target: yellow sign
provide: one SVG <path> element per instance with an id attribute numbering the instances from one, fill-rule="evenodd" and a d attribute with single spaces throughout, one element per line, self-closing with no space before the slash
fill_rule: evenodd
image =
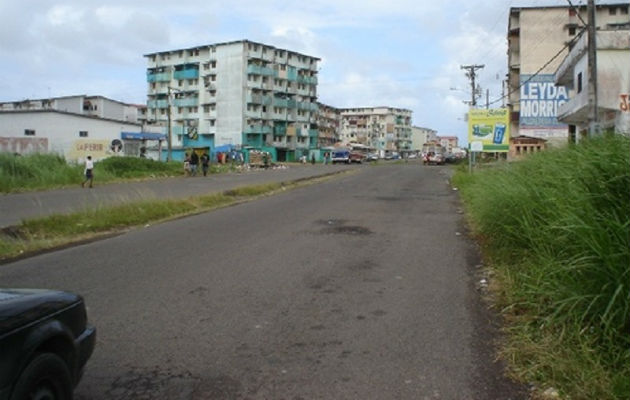
<path id="1" fill-rule="evenodd" d="M 473 109 L 469 110 L 468 123 L 468 139 L 469 143 L 480 142 L 484 152 L 505 152 L 509 151 L 509 139 L 510 135 L 509 112 L 507 108 L 501 108 L 497 109 Z"/>
<path id="2" fill-rule="evenodd" d="M 98 160 L 109 156 L 111 141 L 107 140 L 79 139 L 73 142 L 66 156 L 67 159 L 76 160 L 84 160 L 89 154 L 93 160 Z"/>

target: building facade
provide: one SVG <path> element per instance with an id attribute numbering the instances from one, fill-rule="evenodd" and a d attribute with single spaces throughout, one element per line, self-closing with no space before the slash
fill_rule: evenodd
<path id="1" fill-rule="evenodd" d="M 429 128 L 418 127 L 416 126 L 412 126 L 412 132 L 411 149 L 416 152 L 422 152 L 424 144 L 437 139 L 437 131 Z"/>
<path id="2" fill-rule="evenodd" d="M 382 158 L 388 152 L 400 152 L 411 151 L 412 141 L 412 130 L 411 126 L 412 110 L 388 107 L 366 107 L 362 108 L 351 108 L 341 109 L 341 119 L 340 140 L 344 145 L 352 142 L 363 144 L 377 151 Z"/>
<path id="3" fill-rule="evenodd" d="M 220 146 L 248 147 L 269 150 L 275 159 L 289 162 L 318 145 L 317 115 L 317 86 L 318 58 L 259 43 L 244 40 L 148 54 L 144 56 L 148 61 L 147 75 L 148 89 L 147 120 L 166 126 L 170 115 L 173 147 L 180 156 L 186 148 L 211 149 Z"/>
<path id="4" fill-rule="evenodd" d="M 550 146 L 565 144 L 573 137 L 574 127 L 558 121 L 558 108 L 569 100 L 568 90 L 563 86 L 555 86 L 554 75 L 563 58 L 568 54 L 569 48 L 582 29 L 583 24 L 580 19 L 587 20 L 587 10 L 585 4 L 575 8 L 568 6 L 531 7 L 515 7 L 510 9 L 508 32 L 508 106 L 510 110 L 510 131 L 513 138 L 520 135 L 546 139 Z M 596 8 L 596 25 L 603 30 L 629 23 L 628 4 L 600 4 Z"/>
<path id="5" fill-rule="evenodd" d="M 153 155 L 148 149 L 159 147 L 166 137 L 157 130 L 143 127 L 137 106 L 123 103 L 100 96 L 71 96 L 34 100 L 26 100 L 0 103 L 0 151 L 20 154 L 39 153 L 54 153 L 62 155 L 69 161 L 83 161 L 88 154 L 97 160 L 114 155 L 144 156 L 149 158 Z"/>
<path id="6" fill-rule="evenodd" d="M 319 133 L 318 140 L 318 144 L 320 148 L 328 147 L 332 147 L 340 141 L 340 131 L 341 110 L 337 108 L 321 103 L 318 103 L 317 121 L 317 125 Z"/>
<path id="7" fill-rule="evenodd" d="M 600 130 L 609 131 L 630 135 L 630 112 L 628 102 L 630 91 L 630 30 L 601 30 L 596 33 L 597 85 L 598 124 Z M 576 142 L 588 135 L 590 115 L 588 88 L 588 78 L 590 74 L 587 51 L 588 45 L 588 35 L 582 34 L 580 38 L 556 71 L 556 83 L 565 86 L 570 89 L 571 100 L 561 106 L 558 111 L 558 118 L 562 121 L 576 126 Z"/>
<path id="8" fill-rule="evenodd" d="M 441 144 L 445 149 L 447 154 L 452 154 L 454 150 L 454 149 L 458 148 L 458 137 L 456 136 L 438 136 L 437 138 Z"/>

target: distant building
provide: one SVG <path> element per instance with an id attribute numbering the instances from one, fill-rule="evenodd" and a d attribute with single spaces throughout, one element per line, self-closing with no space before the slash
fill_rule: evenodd
<path id="1" fill-rule="evenodd" d="M 318 146 L 317 113 L 317 78 L 319 58 L 246 40 L 242 40 L 146 54 L 147 63 L 148 101 L 147 119 L 166 126 L 170 110 L 172 125 L 174 158 L 183 158 L 184 148 L 207 149 L 224 146 L 248 147 L 268 150 L 277 161 L 293 161 Z"/>
<path id="2" fill-rule="evenodd" d="M 437 139 L 445 149 L 447 154 L 449 154 L 453 153 L 453 150 L 458 147 L 458 137 L 454 136 L 437 136 Z"/>
<path id="3" fill-rule="evenodd" d="M 577 5 L 577 10 L 567 5 L 563 6 L 516 7 L 510 9 L 508 33 L 508 87 L 509 93 L 508 104 L 511 114 L 510 132 L 513 138 L 521 135 L 546 139 L 550 145 L 566 144 L 575 137 L 575 127 L 558 121 L 558 108 L 570 99 L 564 86 L 555 87 L 554 74 L 569 50 L 563 47 L 578 36 L 583 25 L 578 15 L 584 20 L 587 20 L 586 5 Z M 599 29 L 612 29 L 629 23 L 628 4 L 606 4 L 598 3 L 596 10 L 596 22 Z M 552 60 L 559 52 L 560 56 Z"/>
<path id="4" fill-rule="evenodd" d="M 545 150 L 547 146 L 547 140 L 540 138 L 536 138 L 524 136 L 519 136 L 510 138 L 509 151 L 508 155 L 508 159 L 512 160 L 520 158 L 527 155 Z"/>
<path id="5" fill-rule="evenodd" d="M 417 152 L 421 152 L 424 144 L 437 138 L 437 131 L 429 128 L 418 127 L 416 126 L 412 126 L 411 149 Z"/>
<path id="6" fill-rule="evenodd" d="M 598 101 L 598 119 L 600 129 L 630 135 L 630 30 L 601 30 L 596 33 L 597 75 L 598 89 L 597 93 Z M 559 120 L 576 126 L 578 141 L 587 135 L 589 127 L 588 79 L 590 75 L 587 52 L 588 42 L 588 35 L 583 34 L 557 69 L 556 74 L 556 83 L 570 88 L 570 94 L 571 100 L 559 107 L 558 114 Z"/>
<path id="7" fill-rule="evenodd" d="M 319 133 L 318 140 L 318 145 L 320 148 L 333 146 L 340 141 L 340 130 L 341 110 L 337 108 L 321 103 L 318 103 L 317 121 L 317 125 Z"/>
<path id="8" fill-rule="evenodd" d="M 341 109 L 341 120 L 340 141 L 345 144 L 353 142 L 362 144 L 376 150 L 382 157 L 387 152 L 402 152 L 411 151 L 412 139 L 411 119 L 412 115 L 412 110 L 389 107 L 364 107 L 360 108 L 347 108 Z"/>
<path id="9" fill-rule="evenodd" d="M 96 160 L 115 155 L 143 156 L 151 157 L 151 147 L 158 147 L 165 136 L 157 129 L 143 128 L 140 107 L 99 96 L 76 95 L 72 96 L 32 100 L 25 100 L 0 103 L 0 151 L 22 154 L 35 153 L 59 153 L 69 160 L 83 161 L 88 154 Z"/>

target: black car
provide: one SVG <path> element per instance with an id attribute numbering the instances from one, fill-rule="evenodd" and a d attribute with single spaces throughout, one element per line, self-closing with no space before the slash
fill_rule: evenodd
<path id="1" fill-rule="evenodd" d="M 72 399 L 74 388 L 80 381 L 85 364 L 91 355 L 95 345 L 96 332 L 94 327 L 88 324 L 84 301 L 81 296 L 65 292 L 36 289 L 0 289 L 0 400 L 18 400 L 31 399 L 61 400 Z"/>

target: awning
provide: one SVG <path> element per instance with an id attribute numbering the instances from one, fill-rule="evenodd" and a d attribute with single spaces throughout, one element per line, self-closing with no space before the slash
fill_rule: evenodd
<path id="1" fill-rule="evenodd" d="M 166 135 L 157 133 L 139 132 L 121 132 L 121 139 L 125 140 L 166 140 Z"/>

